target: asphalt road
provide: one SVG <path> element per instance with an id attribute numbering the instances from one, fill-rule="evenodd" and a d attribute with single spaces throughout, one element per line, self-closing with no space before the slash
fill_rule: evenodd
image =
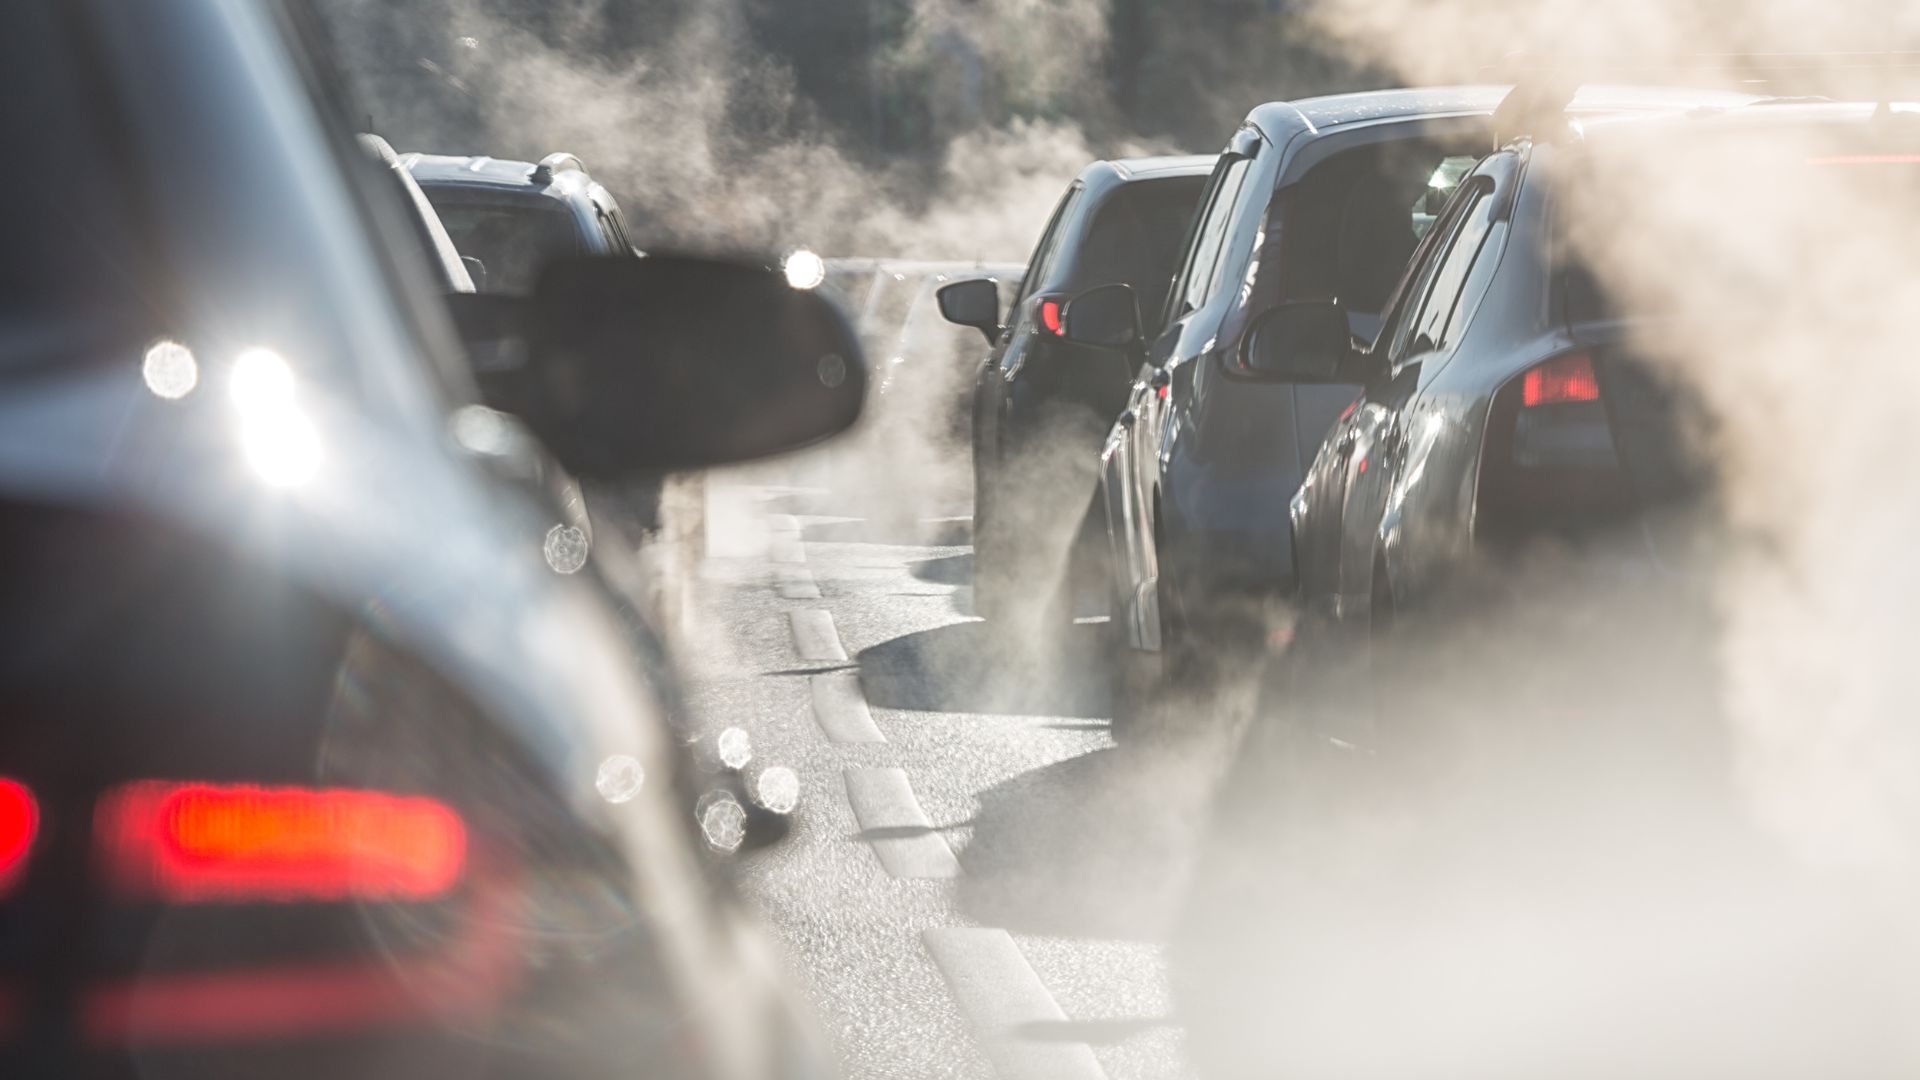
<path id="1" fill-rule="evenodd" d="M 1017 640 L 972 616 L 967 506 L 924 505 L 862 516 L 829 492 L 793 486 L 791 472 L 715 478 L 709 485 L 706 548 L 684 644 L 695 715 L 702 726 L 740 725 L 753 735 L 757 762 L 798 769 L 804 791 L 793 834 L 780 845 L 744 859 L 745 886 L 790 954 L 790 965 L 851 1077 L 1155 1078 L 1191 1076 L 1169 988 L 1165 941 L 1219 761 L 1222 725 L 1198 709 L 1167 736 L 1117 747 L 1110 734 L 1101 624 L 1085 620 L 1043 640 Z"/>

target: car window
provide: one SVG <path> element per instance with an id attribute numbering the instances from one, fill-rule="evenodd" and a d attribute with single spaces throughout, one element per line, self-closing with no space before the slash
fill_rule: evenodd
<path id="1" fill-rule="evenodd" d="M 438 189 L 427 193 L 460 254 L 478 259 L 486 269 L 484 292 L 522 294 L 531 291 L 540 268 L 551 258 L 580 253 L 581 247 L 573 217 L 558 203 L 548 199 L 513 200 L 473 199 Z"/>
<path id="2" fill-rule="evenodd" d="M 1447 328 L 1466 287 L 1470 272 L 1491 228 L 1495 201 L 1491 196 L 1491 184 L 1484 181 L 1474 181 L 1466 197 L 1467 202 L 1444 252 L 1439 257 L 1426 300 L 1412 321 L 1414 349 L 1424 342 L 1427 348 L 1439 348 L 1449 343 Z"/>
<path id="3" fill-rule="evenodd" d="M 1189 255 L 1179 283 L 1175 288 L 1169 321 L 1203 306 L 1214 293 L 1219 266 L 1234 208 L 1252 160 L 1246 157 L 1234 156 L 1224 160 L 1216 175 L 1204 214 L 1200 217 L 1190 244 Z"/>
<path id="4" fill-rule="evenodd" d="M 1182 243 L 1186 239 L 1206 178 L 1196 176 L 1137 182 L 1121 188 L 1097 212 L 1078 260 L 1079 266 L 1073 288 L 1077 290 L 1115 282 L 1125 283 L 1133 289 L 1141 311 L 1155 316 L 1163 311 Z"/>
<path id="5" fill-rule="evenodd" d="M 1375 348 L 1386 348 L 1388 357 L 1397 362 L 1407 345 L 1416 316 L 1425 297 L 1445 241 L 1456 227 L 1472 200 L 1463 192 L 1456 192 L 1455 198 L 1449 202 L 1422 241 L 1388 301 L 1388 312 L 1376 341 Z"/>
<path id="6" fill-rule="evenodd" d="M 1457 152 L 1459 147 L 1426 140 L 1398 140 L 1341 152 L 1318 164 L 1276 201 L 1268 222 L 1267 235 L 1280 238 L 1281 299 L 1339 299 L 1350 313 L 1372 316 L 1381 312 L 1410 258 L 1461 179 L 1477 159 Z"/>
<path id="7" fill-rule="evenodd" d="M 1024 302 L 1047 276 L 1058 253 L 1065 231 L 1064 224 L 1083 192 L 1083 187 L 1077 181 L 1070 188 L 1057 207 L 1030 260 L 1013 308 L 1016 313 Z"/>
<path id="8" fill-rule="evenodd" d="M 58 183 L 50 182 L 47 168 L 20 165 L 0 175 L 0 205 L 6 206 L 7 226 L 0 248 L 0 368 L 34 364 L 72 355 L 82 340 L 99 343 L 101 336 L 141 335 L 151 330 L 117 325 L 131 314 L 154 311 L 160 298 L 147 295 L 141 283 L 166 279 L 148 271 L 148 233 L 135 227 L 129 173 L 112 149 L 110 117 L 96 87 L 82 78 L 86 68 L 69 57 L 56 5 L 26 4 L 10 8 L 7 32 L 0 35 L 0 58 L 15 86 L 34 86 L 36 93 L 14 95 L 0 111 L 0 134 L 11 147 L 33 147 L 33 161 L 58 164 Z"/>

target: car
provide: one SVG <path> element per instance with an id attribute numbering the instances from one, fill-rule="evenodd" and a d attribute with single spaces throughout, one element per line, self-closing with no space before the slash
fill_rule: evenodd
<path id="1" fill-rule="evenodd" d="M 589 174 L 578 156 L 563 152 L 552 153 L 536 163 L 481 156 L 458 156 L 408 152 L 399 158 L 429 199 L 461 254 L 481 266 L 476 284 L 485 292 L 524 293 L 531 288 L 545 259 L 574 254 L 634 255 L 638 253 L 622 211 L 613 196 Z"/>
<path id="2" fill-rule="evenodd" d="M 821 438 L 856 419 L 866 382 L 856 340 L 837 312 L 766 265 L 685 258 L 572 259 L 549 266 L 529 297 L 443 292 L 398 187 L 355 139 L 323 39 L 297 3 L 192 0 L 139 10 L 85 0 L 26 0 L 7 9 L 0 61 L 9 93 L 0 136 L 38 146 L 67 173 L 57 190 L 26 170 L 0 181 L 8 244 L 0 258 L 0 540 L 7 552 L 0 700 L 0 1073 L 24 1076 L 619 1076 L 641 1059 L 660 1076 L 817 1075 L 815 1038 L 709 846 L 734 839 L 743 808 L 712 801 L 697 821 L 666 713 L 674 704 L 669 672 L 638 667 L 614 598 L 595 573 L 562 573 L 581 552 L 529 544 L 552 510 L 512 463 L 509 411 L 571 472 L 588 479 L 761 455 Z M 519 340 L 531 374 L 494 388 L 475 383 L 455 328 Z M 719 392 L 713 369 L 751 375 Z M 781 339 L 752 329 L 775 321 L 799 331 Z"/>
<path id="3" fill-rule="evenodd" d="M 1374 743 L 1378 708 L 1389 707 L 1396 627 L 1410 612 L 1446 620 L 1487 602 L 1476 565 L 1521 566 L 1525 553 L 1545 545 L 1563 556 L 1553 565 L 1561 588 L 1576 582 L 1614 592 L 1625 582 L 1657 576 L 1678 612 L 1688 570 L 1700 571 L 1701 513 L 1711 513 L 1717 468 L 1703 453 L 1712 419 L 1700 397 L 1647 354 L 1647 343 L 1686 337 L 1668 325 L 1702 312 L 1616 297 L 1571 251 L 1567 218 L 1619 190 L 1591 178 L 1592 160 L 1624 151 L 1656 160 L 1712 162 L 1715 180 L 1763 168 L 1786 195 L 1779 204 L 1783 216 L 1795 210 L 1793 177 L 1823 169 L 1825 160 L 1770 150 L 1812 131 L 1858 150 L 1831 160 L 1910 181 L 1912 159 L 1898 135 L 1875 128 L 1873 104 L 1769 102 L 1654 118 L 1591 120 L 1570 128 L 1556 116 L 1532 121 L 1543 136 L 1513 141 L 1477 165 L 1399 285 L 1377 342 L 1359 353 L 1329 335 L 1336 304 L 1295 304 L 1256 332 L 1263 343 L 1299 334 L 1297 356 L 1270 360 L 1296 382 L 1353 381 L 1362 391 L 1335 424 L 1288 509 L 1300 581 L 1296 667 L 1338 651 L 1369 658 L 1375 670 L 1348 674 L 1354 707 L 1312 710 L 1323 735 L 1363 748 Z M 1858 231 L 1858 221 L 1833 213 L 1823 243 L 1866 265 L 1907 266 Z M 1750 246 L 1778 238 L 1757 221 L 1739 241 Z M 1775 315 L 1771 334 L 1792 335 L 1796 315 Z M 1724 284 L 1695 275 L 1699 292 Z"/>
<path id="4" fill-rule="evenodd" d="M 1866 698 L 1823 710 L 1834 689 L 1812 675 L 1826 587 L 1808 583 L 1860 554 L 1861 501 L 1892 497 L 1869 465 L 1862 486 L 1832 409 L 1901 354 L 1908 332 L 1898 297 L 1920 280 L 1909 237 L 1916 217 L 1914 127 L 1896 107 L 1800 98 L 1607 117 L 1569 115 L 1565 100 L 1520 87 L 1495 120 L 1502 146 L 1468 171 L 1395 287 L 1376 340 L 1356 349 L 1339 302 L 1307 299 L 1265 312 L 1250 329 L 1255 362 L 1290 384 L 1362 388 L 1318 449 L 1288 511 L 1300 584 L 1295 624 L 1267 665 L 1261 703 L 1222 783 L 1179 931 L 1177 987 L 1200 1068 L 1214 1076 L 1404 1072 L 1382 1062 L 1469 1062 L 1479 1074 L 1526 1075 L 1576 1057 L 1593 1076 L 1731 1070 L 1789 1077 L 1821 1071 L 1857 1001 L 1825 994 L 1776 1009 L 1773 997 L 1736 990 L 1804 962 L 1844 964 L 1847 985 L 1874 985 L 1887 934 L 1803 901 L 1806 867 L 1831 856 L 1852 826 L 1808 826 L 1799 791 L 1875 790 L 1874 770 L 1905 710 Z M 1907 1072 L 1905 1035 L 1893 1027 L 1848 1032 L 1847 1049 L 1867 1075 Z M 1486 1056 L 1519 1007 L 1557 1035 L 1534 1052 Z M 1776 903 L 1751 921 L 1754 941 L 1809 940 L 1802 953 L 1714 936 L 1741 903 Z M 1642 1019 L 1593 1024 L 1592 1000 L 1645 990 Z M 1865 753 L 1836 765 L 1821 759 L 1837 722 L 1870 732 Z M 1349 1035 L 1363 1029 L 1392 1051 L 1375 1058 Z M 1861 666 L 1851 645 L 1838 654 L 1842 685 Z M 1446 1024 L 1430 1025 L 1434 1001 L 1454 994 Z M 1728 956 L 1752 959 L 1729 979 Z M 1276 1034 L 1276 1009 L 1296 1020 Z"/>
<path id="5" fill-rule="evenodd" d="M 614 197 L 590 175 L 578 157 L 561 151 L 534 163 L 480 155 L 464 156 L 407 152 L 398 160 L 424 193 L 483 292 L 515 295 L 529 291 L 546 260 L 573 255 L 638 256 L 624 215 Z M 671 562 L 678 557 L 671 547 L 698 543 L 703 527 L 700 484 L 693 479 L 637 475 L 614 488 L 591 493 L 601 523 L 632 535 L 637 542 L 656 541 L 671 533 L 671 544 L 650 546 L 649 554 Z M 664 588 L 649 603 L 667 613 L 679 612 L 685 599 Z M 484 365 L 492 358 L 476 357 Z"/>
<path id="6" fill-rule="evenodd" d="M 1140 298 L 1116 284 L 1069 297 L 1061 319 L 1068 339 L 1122 350 L 1140 361 L 1139 376 L 1100 453 L 1100 503 L 1109 539 L 1113 620 L 1123 651 L 1121 704 L 1135 703 L 1169 677 L 1200 679 L 1262 645 L 1273 608 L 1296 588 L 1288 506 L 1326 432 L 1357 392 L 1355 385 L 1305 385 L 1275 378 L 1259 365 L 1267 354 L 1249 350 L 1252 328 L 1267 311 L 1294 302 L 1339 298 L 1354 336 L 1370 339 L 1401 270 L 1461 175 L 1491 147 L 1491 116 L 1508 91 L 1500 87 L 1447 87 L 1365 92 L 1262 105 L 1251 112 L 1218 161 L 1154 335 L 1141 334 Z M 1711 91 L 1591 87 L 1572 106 L 1578 114 L 1663 110 L 1752 100 L 1751 96 Z"/>
<path id="7" fill-rule="evenodd" d="M 1097 483 L 1090 467 L 1103 435 L 1121 410 L 1134 371 L 1109 350 L 1084 348 L 1060 338 L 1059 312 L 1065 296 L 1116 280 L 1133 286 L 1155 314 L 1214 158 L 1192 155 L 1093 162 L 1069 185 L 1045 228 L 1010 304 L 986 285 L 959 281 L 944 287 L 938 297 L 948 320 L 981 330 L 991 346 L 974 379 L 971 438 L 975 494 L 974 608 L 989 619 L 1048 619 L 1058 623 L 1071 613 L 1073 575 L 1065 572 L 1081 542 Z"/>

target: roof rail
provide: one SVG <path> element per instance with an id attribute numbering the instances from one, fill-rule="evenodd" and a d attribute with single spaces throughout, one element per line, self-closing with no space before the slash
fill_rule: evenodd
<path id="1" fill-rule="evenodd" d="M 576 155 L 564 152 L 556 152 L 546 156 L 529 172 L 529 179 L 536 184 L 547 184 L 551 182 L 555 173 L 566 171 L 586 172 L 584 164 Z"/>

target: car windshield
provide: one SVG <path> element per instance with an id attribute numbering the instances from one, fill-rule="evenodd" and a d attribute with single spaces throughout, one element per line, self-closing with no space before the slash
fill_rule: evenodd
<path id="1" fill-rule="evenodd" d="M 460 255 L 480 261 L 483 271 L 476 283 L 481 292 L 520 295 L 531 291 L 544 264 L 553 258 L 580 253 L 582 249 L 574 219 L 561 203 L 545 197 L 510 200 L 480 198 L 436 188 L 427 193 Z"/>

